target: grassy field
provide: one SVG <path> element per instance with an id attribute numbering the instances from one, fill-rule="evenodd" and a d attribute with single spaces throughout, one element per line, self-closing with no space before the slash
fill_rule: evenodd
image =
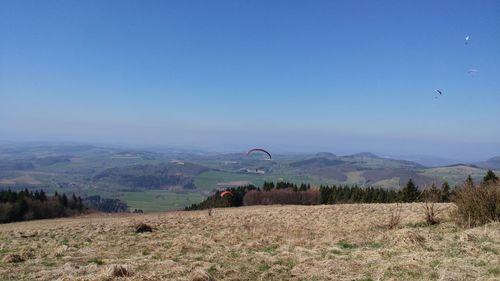
<path id="1" fill-rule="evenodd" d="M 454 166 L 452 167 L 443 167 L 431 168 L 424 170 L 423 175 L 429 176 L 438 179 L 442 181 L 447 181 L 451 186 L 463 183 L 469 174 L 476 182 L 480 182 L 484 176 L 486 172 L 484 169 L 482 169 L 466 166 Z"/>
<path id="2" fill-rule="evenodd" d="M 402 222 L 392 230 L 387 227 L 390 214 L 397 206 L 392 204 L 331 205 L 317 206 L 267 206 L 215 209 L 210 217 L 206 211 L 158 213 L 142 215 L 134 214 L 97 215 L 74 218 L 26 222 L 0 225 L 0 275 L 2 280 L 111 280 L 119 271 L 129 276 L 119 280 L 211 280 L 208 275 L 217 280 L 481 280 L 500 280 L 500 223 L 495 223 L 472 229 L 457 228 L 448 218 L 449 211 L 455 207 L 451 204 L 440 204 L 442 224 L 427 227 L 423 222 L 422 205 L 416 204 L 402 204 Z M 153 227 L 152 233 L 135 233 L 133 226 L 140 221 Z"/>
<path id="3" fill-rule="evenodd" d="M 206 197 L 198 193 L 177 193 L 172 191 L 156 190 L 147 190 L 149 191 L 137 192 L 120 192 L 121 196 L 119 198 L 127 203 L 131 210 L 136 209 L 140 209 L 146 212 L 177 210 L 181 209 L 191 204 L 200 202 Z"/>
<path id="4" fill-rule="evenodd" d="M 267 175 L 253 174 L 210 171 L 201 174 L 195 177 L 194 183 L 198 189 L 209 190 L 216 188 L 221 188 L 218 184 L 222 183 L 244 181 L 257 186 L 261 186 L 265 181 L 271 182 L 276 182 L 282 180 L 297 183 L 297 184 L 304 183 L 309 183 L 314 184 L 315 180 L 310 177 L 306 176 L 296 176 L 274 175 Z"/>

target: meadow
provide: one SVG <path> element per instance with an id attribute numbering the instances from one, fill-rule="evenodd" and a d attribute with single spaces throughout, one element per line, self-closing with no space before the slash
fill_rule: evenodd
<path id="1" fill-rule="evenodd" d="M 498 280 L 500 276 L 500 223 L 492 223 L 472 229 L 459 228 L 451 220 L 448 215 L 455 208 L 453 204 L 437 204 L 440 214 L 441 224 L 426 226 L 421 203 L 401 204 L 401 222 L 392 228 L 387 227 L 391 216 L 397 208 L 397 204 L 376 204 L 297 206 L 260 206 L 214 209 L 210 217 L 206 211 L 183 211 L 143 214 L 95 214 L 80 217 L 6 224 L 0 226 L 0 276 L 5 280 L 110 280 L 122 275 L 124 280 L 390 280 Z M 153 228 L 152 232 L 136 233 L 133 226 L 143 222 Z"/>

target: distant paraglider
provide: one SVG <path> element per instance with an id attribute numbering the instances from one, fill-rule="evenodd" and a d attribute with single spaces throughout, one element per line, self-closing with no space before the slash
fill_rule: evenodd
<path id="1" fill-rule="evenodd" d="M 256 152 L 261 152 L 266 154 L 269 158 L 270 161 L 272 158 L 271 154 L 267 151 L 263 149 L 259 148 L 255 148 L 250 150 L 247 153 L 247 155 L 251 155 L 249 154 Z"/>
<path id="2" fill-rule="evenodd" d="M 436 94 L 434 98 L 437 99 L 441 96 L 442 96 L 442 91 L 439 89 L 437 89 L 435 90 Z"/>
<path id="3" fill-rule="evenodd" d="M 471 69 L 470 69 L 467 71 L 469 75 L 473 76 L 480 70 L 473 68 Z M 465 44 L 467 45 L 469 43 L 470 37 L 468 34 L 465 38 Z"/>
<path id="4" fill-rule="evenodd" d="M 475 68 L 472 68 L 467 71 L 467 73 L 471 76 L 475 76 L 479 71 L 479 70 Z M 436 94 L 434 98 L 437 99 L 443 95 L 443 93 L 440 89 L 436 89 L 435 92 Z M 466 35 L 464 39 L 465 39 L 464 41 L 465 45 L 468 45 L 471 38 L 471 36 L 470 35 Z M 465 48 L 469 48 L 471 47 L 467 47 Z"/>
<path id="5" fill-rule="evenodd" d="M 220 197 L 222 198 L 226 196 L 231 196 L 233 195 L 231 191 L 225 191 L 221 193 L 220 192 Z"/>
<path id="6" fill-rule="evenodd" d="M 468 74 L 473 75 L 475 75 L 478 71 L 479 73 L 479 70 L 474 68 L 473 69 L 469 69 L 468 72 Z"/>

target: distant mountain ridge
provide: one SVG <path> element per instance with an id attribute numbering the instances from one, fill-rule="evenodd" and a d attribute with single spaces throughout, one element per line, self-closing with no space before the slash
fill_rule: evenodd
<path id="1" fill-rule="evenodd" d="M 400 155 L 398 156 L 393 156 L 392 158 L 398 159 L 402 159 L 418 163 L 424 166 L 429 167 L 435 167 L 451 165 L 463 162 L 465 161 L 454 159 L 425 155 Z"/>
<path id="2" fill-rule="evenodd" d="M 495 156 L 497 157 L 493 157 L 487 160 L 482 162 L 479 162 L 473 163 L 477 166 L 484 168 L 491 169 L 500 170 L 500 156 Z"/>

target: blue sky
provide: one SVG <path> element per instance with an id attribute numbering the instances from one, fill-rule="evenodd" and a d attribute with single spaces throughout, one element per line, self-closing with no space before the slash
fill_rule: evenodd
<path id="1" fill-rule="evenodd" d="M 0 140 L 23 141 L 40 140 L 94 142 L 139 145 L 170 145 L 234 151 L 257 145 L 285 152 L 328 151 L 341 154 L 362 151 L 396 155 L 428 154 L 469 160 L 486 158 L 500 153 L 500 1 L 49 1 L 2 1 L 0 5 Z M 435 89 L 441 89 L 445 95 L 435 100 Z M 480 71 L 473 76 L 467 73 L 472 67 Z M 467 34 L 471 39 L 465 44 Z"/>

